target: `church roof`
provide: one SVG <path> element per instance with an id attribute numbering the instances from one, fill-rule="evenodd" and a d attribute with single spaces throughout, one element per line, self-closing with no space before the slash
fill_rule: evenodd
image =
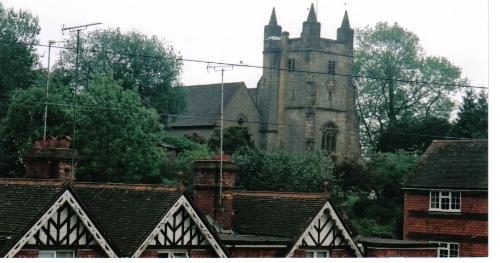
<path id="1" fill-rule="evenodd" d="M 257 104 L 257 88 L 248 88 L 247 91 L 250 96 L 255 104 Z"/>
<path id="2" fill-rule="evenodd" d="M 474 190 L 488 190 L 488 140 L 434 140 L 424 153 L 415 171 L 404 185 L 403 188 L 449 189 Z"/>
<path id="3" fill-rule="evenodd" d="M 213 127 L 216 126 L 220 118 L 221 85 L 220 83 L 211 84 L 190 86 L 181 87 L 184 89 L 186 96 L 186 108 L 172 122 L 170 126 L 174 128 L 176 127 L 203 126 Z M 236 82 L 232 83 L 224 83 L 224 106 L 228 105 L 239 89 L 247 89 L 244 82 Z"/>

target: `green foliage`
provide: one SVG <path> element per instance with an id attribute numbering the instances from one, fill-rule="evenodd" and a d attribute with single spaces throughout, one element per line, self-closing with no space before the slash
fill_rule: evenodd
<path id="1" fill-rule="evenodd" d="M 362 235 L 386 238 L 399 238 L 402 231 L 402 225 L 403 197 L 400 188 L 416 165 L 418 160 L 417 156 L 411 153 L 402 151 L 394 153 L 377 153 L 373 154 L 366 164 L 359 169 L 357 173 L 364 174 L 363 180 L 352 181 L 358 183 L 350 186 L 354 191 L 350 190 L 346 191 L 345 208 L 349 215 L 353 225 Z M 343 175 L 343 180 L 350 180 Z"/>
<path id="2" fill-rule="evenodd" d="M 196 142 L 192 140 L 185 136 L 178 136 L 167 134 L 166 134 L 163 139 L 164 142 L 171 144 L 177 147 L 180 151 L 189 150 L 195 150 L 199 148 L 200 147 L 199 143 Z"/>
<path id="3" fill-rule="evenodd" d="M 194 162 L 197 160 L 204 160 L 211 159 L 214 153 L 210 151 L 208 146 L 204 144 L 201 144 L 191 150 L 186 150 L 180 153 L 177 157 L 175 171 L 179 171 L 184 173 L 185 179 L 184 184 L 188 186 L 192 186 L 193 174 Z M 177 177 L 174 178 L 177 179 Z"/>
<path id="4" fill-rule="evenodd" d="M 319 153 L 313 153 L 306 155 L 288 155 L 282 152 L 267 153 L 254 149 L 244 148 L 233 154 L 233 159 L 239 168 L 237 183 L 238 186 L 247 190 L 293 191 L 304 192 L 321 192 L 325 181 L 330 183 L 330 187 L 338 185 L 336 181 L 332 176 L 333 162 L 327 157 Z"/>
<path id="5" fill-rule="evenodd" d="M 367 191 L 371 187 L 366 183 L 370 181 L 369 180 L 365 164 L 360 160 L 356 161 L 344 161 L 337 163 L 334 167 L 333 173 L 338 177 L 342 178 L 341 183 L 343 191 L 358 190 L 362 190 Z"/>
<path id="6" fill-rule="evenodd" d="M 242 127 L 232 126 L 234 127 L 225 128 L 223 134 L 223 151 L 227 154 L 231 154 L 237 151 L 238 149 L 247 147 L 251 148 L 255 148 L 254 143 L 249 132 L 247 127 Z M 220 146 L 220 129 L 216 129 L 208 141 L 208 144 L 211 150 L 218 153 Z"/>
<path id="7" fill-rule="evenodd" d="M 96 30 L 81 38 L 81 44 L 79 83 L 85 87 L 89 82 L 94 74 L 100 74 L 104 72 L 112 72 L 113 76 L 125 90 L 137 90 L 146 106 L 153 107 L 161 114 L 178 113 L 184 106 L 184 97 L 179 84 L 179 78 L 182 64 L 178 55 L 171 46 L 165 45 L 162 40 L 155 36 L 149 37 L 136 31 L 122 33 L 119 29 Z M 73 39 L 64 45 L 70 49 L 61 51 L 59 60 L 56 66 L 59 71 L 70 77 L 68 79 L 74 80 L 74 66 L 76 54 L 75 49 L 77 40 Z"/>
<path id="8" fill-rule="evenodd" d="M 488 139 L 488 98 L 486 93 L 482 92 L 478 94 L 468 90 L 463 97 L 463 101 L 460 107 L 457 115 L 457 119 L 453 122 L 452 128 L 449 135 L 464 138 L 479 138 Z"/>
<path id="9" fill-rule="evenodd" d="M 45 89 L 40 87 L 33 87 L 25 90 L 19 89 L 15 90 L 9 100 L 8 109 L 5 116 L 0 123 L 0 173 L 5 177 L 16 177 L 21 175 L 24 171 L 21 161 L 22 152 L 31 147 L 34 140 L 43 137 L 43 122 Z M 48 107 L 47 124 L 49 128 L 49 134 L 60 135 L 71 134 L 71 113 L 67 108 L 52 106 Z M 57 86 L 53 86 L 53 92 L 49 93 L 48 103 L 65 103 L 71 95 L 67 89 Z"/>
<path id="10" fill-rule="evenodd" d="M 82 158 L 82 164 L 78 170 L 80 176 L 96 181 L 118 181 L 131 183 L 140 182 L 146 178 L 159 177 L 161 163 L 165 161 L 165 153 L 157 146 L 163 135 L 163 128 L 159 121 L 159 117 L 155 110 L 144 107 L 138 93 L 132 90 L 125 90 L 109 76 L 101 76 L 93 79 L 90 84 L 81 94 L 78 99 L 81 104 L 85 105 L 126 110 L 99 110 L 88 108 L 81 108 L 77 114 L 77 127 L 76 146 Z"/>
<path id="11" fill-rule="evenodd" d="M 89 86 L 78 94 L 78 104 L 82 106 L 77 109 L 77 132 L 75 146 L 81 158 L 77 172 L 77 177 L 81 180 L 124 182 L 130 183 L 148 181 L 160 181 L 154 178 L 159 176 L 160 168 L 165 159 L 163 151 L 157 147 L 162 137 L 163 128 L 159 121 L 159 117 L 155 110 L 144 107 L 138 94 L 132 90 L 125 90 L 109 76 L 96 76 L 89 84 Z M 19 161 L 24 150 L 31 146 L 33 140 L 41 138 L 43 133 L 43 112 L 44 88 L 34 87 L 26 90 L 17 90 L 11 99 L 7 115 L 2 121 L 0 131 L 1 140 L 0 152 L 1 168 L 3 173 L 12 172 L 22 173 L 22 167 Z M 55 85 L 51 90 L 48 102 L 57 104 L 49 107 L 48 118 L 48 134 L 59 135 L 72 135 L 73 108 L 63 106 L 72 101 L 71 88 Z"/>
<path id="12" fill-rule="evenodd" d="M 38 65 L 38 57 L 36 53 L 34 45 L 39 43 L 36 38 L 40 31 L 38 23 L 38 18 L 34 16 L 28 11 L 23 10 L 5 9 L 2 3 L 0 3 L 0 118 L 4 116 L 6 109 L 5 99 L 9 97 L 11 91 L 18 88 L 24 89 L 30 86 L 33 82 L 35 78 L 34 68 Z"/>
<path id="13" fill-rule="evenodd" d="M 394 152 L 398 150 L 416 151 L 423 152 L 430 144 L 432 140 L 447 135 L 451 126 L 447 119 L 430 116 L 422 119 L 401 118 L 403 119 L 397 121 L 392 127 L 391 132 L 381 134 L 378 144 L 378 149 L 383 152 Z"/>
<path id="14" fill-rule="evenodd" d="M 354 74 L 374 77 L 381 79 L 355 78 L 355 84 L 358 88 L 357 107 L 357 112 L 361 125 L 363 145 L 365 149 L 374 150 L 380 149 L 380 137 L 385 132 L 393 132 L 397 127 L 398 122 L 404 118 L 421 120 L 431 117 L 443 119 L 448 119 L 454 106 L 452 99 L 454 92 L 454 87 L 448 85 L 426 84 L 421 82 L 434 83 L 445 83 L 466 84 L 467 80 L 461 78 L 461 70 L 442 57 L 426 56 L 416 35 L 397 24 L 378 23 L 374 28 L 366 27 L 356 32 L 356 55 L 354 59 Z M 406 80 L 420 80 L 420 83 L 395 81 L 399 79 Z"/>
<path id="15" fill-rule="evenodd" d="M 401 151 L 394 153 L 375 153 L 372 157 L 367 166 L 367 171 L 371 180 L 372 188 L 376 191 L 378 195 L 392 199 L 401 198 L 400 189 L 401 184 L 405 182 L 409 174 L 418 162 L 418 156 L 412 153 Z"/>

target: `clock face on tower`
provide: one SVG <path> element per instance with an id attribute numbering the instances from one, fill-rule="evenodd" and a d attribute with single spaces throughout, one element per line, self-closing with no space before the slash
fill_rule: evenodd
<path id="1" fill-rule="evenodd" d="M 335 90 L 336 85 L 336 81 L 332 78 L 330 78 L 326 81 L 325 86 L 330 96 L 331 95 L 332 95 Z"/>

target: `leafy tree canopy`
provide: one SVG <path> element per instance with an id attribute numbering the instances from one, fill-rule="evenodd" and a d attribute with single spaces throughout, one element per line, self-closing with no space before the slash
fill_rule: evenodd
<path id="1" fill-rule="evenodd" d="M 430 116 L 425 118 L 419 119 L 406 118 L 404 117 L 399 120 L 393 125 L 391 130 L 380 135 L 377 148 L 383 152 L 395 152 L 399 150 L 414 151 L 423 152 L 430 144 L 435 139 L 443 138 L 448 135 L 451 125 L 447 119 Z"/>
<path id="2" fill-rule="evenodd" d="M 247 147 L 251 148 L 255 148 L 253 140 L 249 132 L 247 127 L 232 126 L 234 127 L 225 128 L 223 132 L 223 149 L 224 153 L 228 154 L 232 154 L 238 150 L 239 148 L 243 148 Z M 215 129 L 214 132 L 208 141 L 208 145 L 213 152 L 219 152 L 220 144 L 220 129 Z"/>
<path id="3" fill-rule="evenodd" d="M 146 106 L 153 107 L 161 114 L 176 113 L 184 107 L 184 99 L 179 81 L 182 63 L 179 56 L 171 46 L 165 45 L 163 41 L 155 36 L 149 37 L 136 31 L 124 33 L 117 29 L 95 30 L 87 35 L 81 35 L 80 71 L 78 83 L 84 87 L 88 84 L 94 74 L 100 74 L 104 72 L 112 72 L 114 80 L 118 81 L 125 90 L 137 90 Z M 75 80 L 76 44 L 76 37 L 64 45 L 69 49 L 61 51 L 59 60 L 56 66 L 58 72 L 63 72 L 71 80 Z"/>
<path id="4" fill-rule="evenodd" d="M 447 85 L 435 84 L 441 83 L 467 84 L 467 80 L 461 77 L 461 69 L 449 62 L 446 58 L 426 55 L 423 50 L 416 35 L 397 24 L 377 23 L 374 28 L 366 27 L 359 30 L 356 35 L 356 55 L 354 59 L 354 74 L 373 77 L 381 79 L 355 78 L 355 84 L 358 88 L 357 107 L 357 113 L 360 120 L 364 146 L 368 149 L 379 150 L 379 141 L 383 132 L 391 132 L 401 119 L 424 119 L 430 117 L 448 119 L 454 106 L 451 98 L 455 93 L 455 87 Z M 396 80 L 417 80 L 421 82 L 405 82 Z"/>
<path id="5" fill-rule="evenodd" d="M 35 51 L 34 45 L 39 43 L 36 38 L 40 31 L 40 27 L 38 23 L 38 18 L 32 15 L 29 11 L 22 10 L 6 9 L 0 2 L 0 118 L 4 116 L 6 109 L 6 100 L 12 90 L 19 88 L 26 88 L 33 83 L 35 76 L 34 68 L 38 65 L 38 57 Z"/>
<path id="6" fill-rule="evenodd" d="M 334 164 L 330 158 L 320 153 L 313 153 L 305 155 L 289 155 L 282 152 L 274 152 L 270 153 L 248 148 L 242 148 L 233 154 L 233 159 L 239 168 L 237 181 L 238 186 L 247 190 L 253 190 L 288 191 L 311 192 L 321 192 L 323 189 L 323 183 L 328 181 L 332 189 L 339 185 L 332 175 Z"/>
<path id="7" fill-rule="evenodd" d="M 400 151 L 393 153 L 373 153 L 363 167 L 358 165 L 359 173 L 363 175 L 364 181 L 360 180 L 350 180 L 353 184 L 350 188 L 355 190 L 345 191 L 346 195 L 345 208 L 348 212 L 352 223 L 355 228 L 361 235 L 386 238 L 401 238 L 403 222 L 403 196 L 400 188 L 402 183 L 404 183 L 417 164 L 418 156 L 410 152 Z M 349 173 L 345 173 L 341 179 L 343 181 L 349 181 L 345 176 L 349 176 Z"/>
<path id="8" fill-rule="evenodd" d="M 157 146 L 163 135 L 163 128 L 159 121 L 159 117 L 155 110 L 144 107 L 138 94 L 133 90 L 125 90 L 108 75 L 96 75 L 90 82 L 87 88 L 78 93 L 77 123 L 77 133 L 74 145 L 80 156 L 77 172 L 77 178 L 81 180 L 124 182 L 132 183 L 141 182 L 152 177 L 158 177 L 160 173 L 160 168 L 165 159 L 165 153 Z M 11 171 L 21 173 L 22 169 L 20 158 L 24 150 L 31 146 L 33 140 L 41 138 L 43 134 L 43 112 L 44 88 L 38 87 L 33 87 L 26 90 L 17 90 L 12 97 L 6 117 L 2 120 L 0 131 L 1 138 L 0 155 L 2 174 L 6 174 Z M 71 89 L 63 85 L 54 85 L 51 89 L 49 100 L 50 105 L 48 115 L 48 134 L 59 135 L 72 135 L 73 109 L 60 104 L 71 105 L 72 97 Z"/>
<path id="9" fill-rule="evenodd" d="M 478 94 L 468 90 L 463 97 L 463 101 L 460 107 L 457 115 L 457 119 L 453 122 L 451 130 L 449 135 L 464 138 L 477 138 L 488 139 L 488 98 L 486 93 L 482 92 Z"/>

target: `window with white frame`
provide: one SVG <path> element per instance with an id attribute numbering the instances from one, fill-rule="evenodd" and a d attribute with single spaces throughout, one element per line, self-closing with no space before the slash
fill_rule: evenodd
<path id="1" fill-rule="evenodd" d="M 456 212 L 460 212 L 461 196 L 461 192 L 436 191 L 430 191 L 430 200 L 429 211 L 439 211 Z"/>
<path id="2" fill-rule="evenodd" d="M 179 249 L 181 250 L 159 250 L 158 253 L 159 258 L 189 258 L 189 254 L 187 250 L 183 250 Z"/>
<path id="3" fill-rule="evenodd" d="M 434 243 L 438 243 L 440 246 L 438 249 L 438 257 L 458 257 L 459 255 L 459 243 L 446 242 L 432 241 L 430 242 Z"/>
<path id="4" fill-rule="evenodd" d="M 75 254 L 74 251 L 70 250 L 40 250 L 38 254 L 38 257 L 41 258 L 75 258 Z"/>
<path id="5" fill-rule="evenodd" d="M 328 258 L 329 256 L 329 251 L 327 250 L 306 250 L 306 258 Z"/>

